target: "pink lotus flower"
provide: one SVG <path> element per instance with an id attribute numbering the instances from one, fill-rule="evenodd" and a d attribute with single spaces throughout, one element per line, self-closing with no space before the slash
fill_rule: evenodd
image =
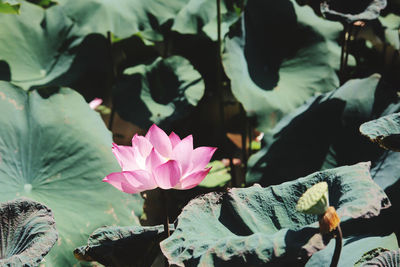
<path id="1" fill-rule="evenodd" d="M 95 109 L 102 104 L 103 100 L 99 98 L 95 98 L 90 102 L 89 103 L 90 108 L 94 110 Z"/>
<path id="2" fill-rule="evenodd" d="M 121 191 L 132 194 L 159 187 L 163 189 L 189 189 L 198 185 L 206 176 L 209 172 L 211 168 L 205 168 L 217 148 L 211 147 L 199 147 L 193 150 L 193 139 L 191 134 L 182 140 L 173 132 L 168 136 L 166 133 L 154 124 L 148 131 L 145 137 L 137 135 L 132 138 L 132 146 L 119 146 L 113 143 L 113 152 L 122 168 L 122 172 L 111 173 L 102 180 L 109 183 Z"/>

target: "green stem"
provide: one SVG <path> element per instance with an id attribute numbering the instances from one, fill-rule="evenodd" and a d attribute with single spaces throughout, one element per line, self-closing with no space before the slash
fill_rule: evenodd
<path id="1" fill-rule="evenodd" d="M 222 68 L 221 70 L 222 64 L 221 47 L 222 42 L 221 33 L 221 0 L 216 0 L 217 8 L 217 51 L 216 70 L 216 74 L 217 90 L 219 98 L 219 109 L 221 125 L 221 138 L 225 138 L 224 125 L 224 104 L 223 97 L 222 76 Z"/>
<path id="2" fill-rule="evenodd" d="M 162 190 L 161 188 L 161 193 L 163 197 L 164 206 L 165 210 L 164 230 L 164 232 L 167 239 L 170 235 L 169 222 L 169 210 L 168 212 L 169 200 L 168 193 L 166 190 Z M 165 258 L 165 267 L 168 267 L 169 265 L 168 260 L 169 259 Z"/>
<path id="3" fill-rule="evenodd" d="M 113 89 L 116 77 L 116 70 L 114 66 L 114 62 L 112 49 L 112 45 L 111 34 L 109 30 L 107 33 L 108 47 L 111 60 L 111 72 L 110 85 L 111 101 L 112 105 L 110 117 L 108 124 L 108 128 L 112 133 L 113 119 L 114 121 L 115 111 L 115 103 L 113 93 L 114 90 Z"/>
<path id="4" fill-rule="evenodd" d="M 335 237 L 336 241 L 335 248 L 330 267 L 336 267 L 338 264 L 342 247 L 342 238 L 343 238 L 341 229 L 340 224 L 339 224 L 335 230 Z"/>

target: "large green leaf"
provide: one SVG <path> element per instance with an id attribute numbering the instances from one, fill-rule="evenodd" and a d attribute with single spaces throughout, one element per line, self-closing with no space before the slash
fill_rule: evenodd
<path id="1" fill-rule="evenodd" d="M 138 217 L 143 209 L 141 196 L 124 194 L 100 180 L 109 173 L 121 170 L 111 151 L 111 136 L 98 114 L 90 108 L 80 95 L 72 90 L 63 88 L 54 94 L 47 94 L 43 97 L 36 91 L 28 93 L 17 87 L 5 82 L 0 83 L 0 201 L 10 200 L 18 196 L 26 196 L 43 203 L 53 210 L 60 237 L 55 247 L 46 258 L 46 265 L 51 266 L 72 266 L 76 261 L 71 254 L 74 248 L 84 243 L 93 230 L 104 225 L 133 225 L 138 223 Z"/>
<path id="2" fill-rule="evenodd" d="M 145 227 L 139 226 L 113 227 L 103 227 L 95 230 L 88 239 L 87 245 L 77 248 L 74 252 L 75 256 L 82 260 L 91 261 L 96 261 L 107 266 L 150 266 L 159 252 L 159 242 L 165 237 L 163 224 L 156 226 L 149 226 Z M 175 229 L 172 223 L 169 228 L 171 232 Z"/>
<path id="3" fill-rule="evenodd" d="M 378 143 L 381 146 L 386 149 L 389 149 L 400 152 L 400 113 L 394 113 L 396 114 L 391 114 L 372 121 L 366 122 L 360 126 L 360 132 L 371 139 L 371 141 Z"/>
<path id="4" fill-rule="evenodd" d="M 126 69 L 123 74 L 127 75 L 118 83 L 115 98 L 116 109 L 121 117 L 138 125 L 144 128 L 148 128 L 153 123 L 163 125 L 184 116 L 188 116 L 188 112 L 192 106 L 196 106 L 203 95 L 204 91 L 204 83 L 199 73 L 193 67 L 188 60 L 179 56 L 172 56 L 166 59 L 158 58 L 149 65 L 141 65 Z"/>
<path id="5" fill-rule="evenodd" d="M 232 90 L 234 95 L 243 105 L 249 116 L 256 116 L 260 130 L 266 131 L 273 127 L 280 118 L 300 105 L 306 100 L 315 94 L 332 90 L 338 86 L 338 79 L 335 72 L 339 65 L 339 47 L 334 41 L 338 36 L 342 28 L 340 23 L 326 21 L 316 16 L 310 7 L 300 7 L 295 1 L 283 0 L 254 0 L 247 3 L 244 16 L 244 25 L 240 35 L 227 39 L 223 59 L 223 64 L 226 72 L 231 81 Z"/>
<path id="6" fill-rule="evenodd" d="M 67 16 L 77 23 L 86 33 L 99 33 L 105 35 L 109 31 L 119 38 L 125 38 L 140 32 L 145 37 L 155 40 L 162 40 L 159 30 L 162 25 L 175 16 L 187 0 L 173 0 L 169 1 L 149 0 L 121 0 L 117 2 L 113 1 L 99 0 L 76 1 L 74 0 L 61 0 L 57 1 Z"/>
<path id="7" fill-rule="evenodd" d="M 318 231 L 318 217 L 297 212 L 295 207 L 298 200 L 305 190 L 320 181 L 326 181 L 328 185 L 330 205 L 336 208 L 343 224 L 354 222 L 353 218 L 371 218 L 378 215 L 381 210 L 390 206 L 389 201 L 382 189 L 372 181 L 369 171 L 369 163 L 360 163 L 352 166 L 346 166 L 315 173 L 303 178 L 279 185 L 262 188 L 258 185 L 243 189 L 234 188 L 225 193 L 210 193 L 192 200 L 183 210 L 179 217 L 175 232 L 160 244 L 164 255 L 169 259 L 169 263 L 181 266 L 252 266 L 266 264 L 262 266 L 292 266 L 301 262 L 304 263 L 315 252 L 325 247 L 324 241 L 315 243 L 315 240 L 323 240 Z M 345 230 L 345 235 L 352 235 L 356 233 Z"/>
<path id="8" fill-rule="evenodd" d="M 42 204 L 25 198 L 20 198 L 9 202 L 0 203 L 0 244 L 3 244 L 0 248 L 0 266 L 27 267 L 37 267 L 43 258 L 51 249 L 57 240 L 58 236 L 53 215 L 51 210 Z"/>
<path id="9" fill-rule="evenodd" d="M 48 83 L 66 72 L 70 67 L 73 62 L 74 56 L 74 49 L 84 39 L 80 35 L 73 21 L 64 15 L 61 9 L 56 6 L 46 11 L 40 7 L 30 3 L 24 2 L 20 9 L 20 15 L 16 16 L 0 15 L 0 49 L 0 59 L 5 61 L 10 69 L 12 81 L 25 89 L 29 89 L 32 85 L 40 85 Z"/>
<path id="10" fill-rule="evenodd" d="M 217 40 L 217 0 L 186 0 L 184 5 L 174 19 L 172 27 L 172 30 L 176 31 L 182 34 L 199 34 L 202 32 L 215 41 Z M 240 15 L 240 2 L 245 2 L 245 0 L 241 0 L 237 1 L 233 0 L 221 0 L 221 35 L 224 36 L 228 33 L 230 26 L 239 19 Z"/>
<path id="11" fill-rule="evenodd" d="M 64 0 L 58 0 L 59 3 L 65 11 L 65 13 L 75 21 L 89 33 L 96 33 L 105 34 L 110 31 L 118 37 L 123 38 L 139 33 L 144 37 L 152 40 L 159 41 L 163 38 L 161 34 L 163 27 L 169 27 L 172 23 L 172 30 L 185 34 L 195 34 L 204 33 L 213 40 L 217 40 L 217 11 L 216 0 L 171 0 L 167 1 L 153 0 L 121 0 L 116 3 L 103 0 L 88 0 L 84 1 Z M 225 0 L 221 2 L 222 26 L 222 34 L 224 35 L 228 32 L 229 28 L 239 17 L 239 8 L 235 4 L 240 1 Z"/>
<path id="12" fill-rule="evenodd" d="M 278 184 L 315 171 L 363 161 L 376 161 L 383 151 L 359 134 L 359 127 L 362 123 L 380 115 L 393 98 L 390 90 L 381 86 L 377 87 L 380 80 L 380 75 L 373 75 L 367 78 L 351 80 L 335 91 L 315 98 L 285 117 L 271 132 L 266 134 L 264 138 L 268 145 L 251 157 L 248 164 L 249 168 L 246 179 L 248 183 L 258 182 L 264 185 Z"/>

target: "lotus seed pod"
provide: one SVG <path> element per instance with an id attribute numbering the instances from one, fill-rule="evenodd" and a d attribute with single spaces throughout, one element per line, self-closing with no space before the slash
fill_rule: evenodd
<path id="1" fill-rule="evenodd" d="M 307 190 L 300 198 L 296 206 L 296 210 L 304 213 L 309 214 L 323 215 L 329 206 L 328 188 L 328 184 L 325 182 L 319 182 Z"/>
<path id="2" fill-rule="evenodd" d="M 340 221 L 340 219 L 334 207 L 332 206 L 330 206 L 326 211 L 324 215 L 319 219 L 319 225 L 321 234 L 322 233 L 328 233 L 332 231 L 339 225 Z"/>

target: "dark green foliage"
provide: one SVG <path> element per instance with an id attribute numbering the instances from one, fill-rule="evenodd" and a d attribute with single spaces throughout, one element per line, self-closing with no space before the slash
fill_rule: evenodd
<path id="1" fill-rule="evenodd" d="M 375 146 L 359 133 L 359 126 L 364 122 L 381 115 L 390 102 L 397 102 L 396 93 L 388 89 L 377 74 L 364 79 L 351 80 L 335 91 L 325 95 L 316 97 L 283 119 L 275 129 L 265 136 L 266 146 L 249 160 L 249 170 L 246 178 L 248 183 L 258 182 L 264 185 L 278 184 L 315 171 L 363 161 L 376 161 L 384 151 Z"/>
<path id="2" fill-rule="evenodd" d="M 36 267 L 48 253 L 58 239 L 58 236 L 52 211 L 47 207 L 42 204 L 26 198 L 20 198 L 11 201 L 0 203 L 0 244 L 2 244 L 0 248 L 0 266 L 8 267 Z"/>
<path id="3" fill-rule="evenodd" d="M 142 127 L 147 128 L 153 123 L 164 126 L 174 120 L 186 116 L 191 106 L 195 106 L 204 94 L 204 83 L 199 73 L 193 67 L 188 60 L 179 56 L 172 56 L 166 59 L 158 58 L 150 65 L 141 65 L 124 70 L 125 75 L 117 85 L 115 96 L 115 102 L 117 110 L 121 117 Z"/>
<path id="4" fill-rule="evenodd" d="M 121 170 L 111 151 L 111 136 L 98 114 L 92 110 L 80 95 L 72 90 L 64 88 L 55 91 L 49 90 L 42 97 L 37 91 L 27 92 L 6 82 L 0 82 L 0 201 L 7 201 L 19 196 L 25 196 L 43 203 L 53 210 L 60 237 L 58 243 L 46 258 L 46 266 L 71 266 L 77 262 L 72 256 L 73 249 L 85 242 L 92 231 L 104 225 L 116 224 L 135 225 L 142 211 L 142 200 L 140 196 L 124 194 L 100 181 L 109 173 Z"/>
<path id="5" fill-rule="evenodd" d="M 353 223 L 355 218 L 373 217 L 379 215 L 380 211 L 390 206 L 387 198 L 382 189 L 373 182 L 370 176 L 368 163 L 360 163 L 352 166 L 346 166 L 315 173 L 297 180 L 266 188 L 258 186 L 242 189 L 236 188 L 230 190 L 226 193 L 210 193 L 192 200 L 183 210 L 178 219 L 178 223 L 174 234 L 169 238 L 161 243 L 162 252 L 168 257 L 170 264 L 176 264 L 180 266 L 195 266 L 199 265 L 212 266 L 260 266 L 268 266 L 304 264 L 313 253 L 324 248 L 329 240 L 328 236 L 322 238 L 318 231 L 317 216 L 300 213 L 296 211 L 295 206 L 299 197 L 310 187 L 317 182 L 324 181 L 328 183 L 330 198 L 330 205 L 335 207 L 343 223 Z M 355 235 L 354 231 L 347 230 L 346 236 Z"/>
<path id="6" fill-rule="evenodd" d="M 138 226 L 116 227 L 103 227 L 96 230 L 91 234 L 86 245 L 75 249 L 74 253 L 77 258 L 88 261 L 96 261 L 106 266 L 150 266 L 157 255 L 159 251 L 159 242 L 165 237 L 163 224 L 158 226 L 144 227 Z M 171 223 L 170 228 L 171 233 L 175 228 Z"/>
<path id="7" fill-rule="evenodd" d="M 396 114 L 391 114 L 369 122 L 364 123 L 360 127 L 360 132 L 364 135 L 368 137 L 374 142 L 379 144 L 383 148 L 392 150 L 400 152 L 400 113 L 394 113 Z"/>

